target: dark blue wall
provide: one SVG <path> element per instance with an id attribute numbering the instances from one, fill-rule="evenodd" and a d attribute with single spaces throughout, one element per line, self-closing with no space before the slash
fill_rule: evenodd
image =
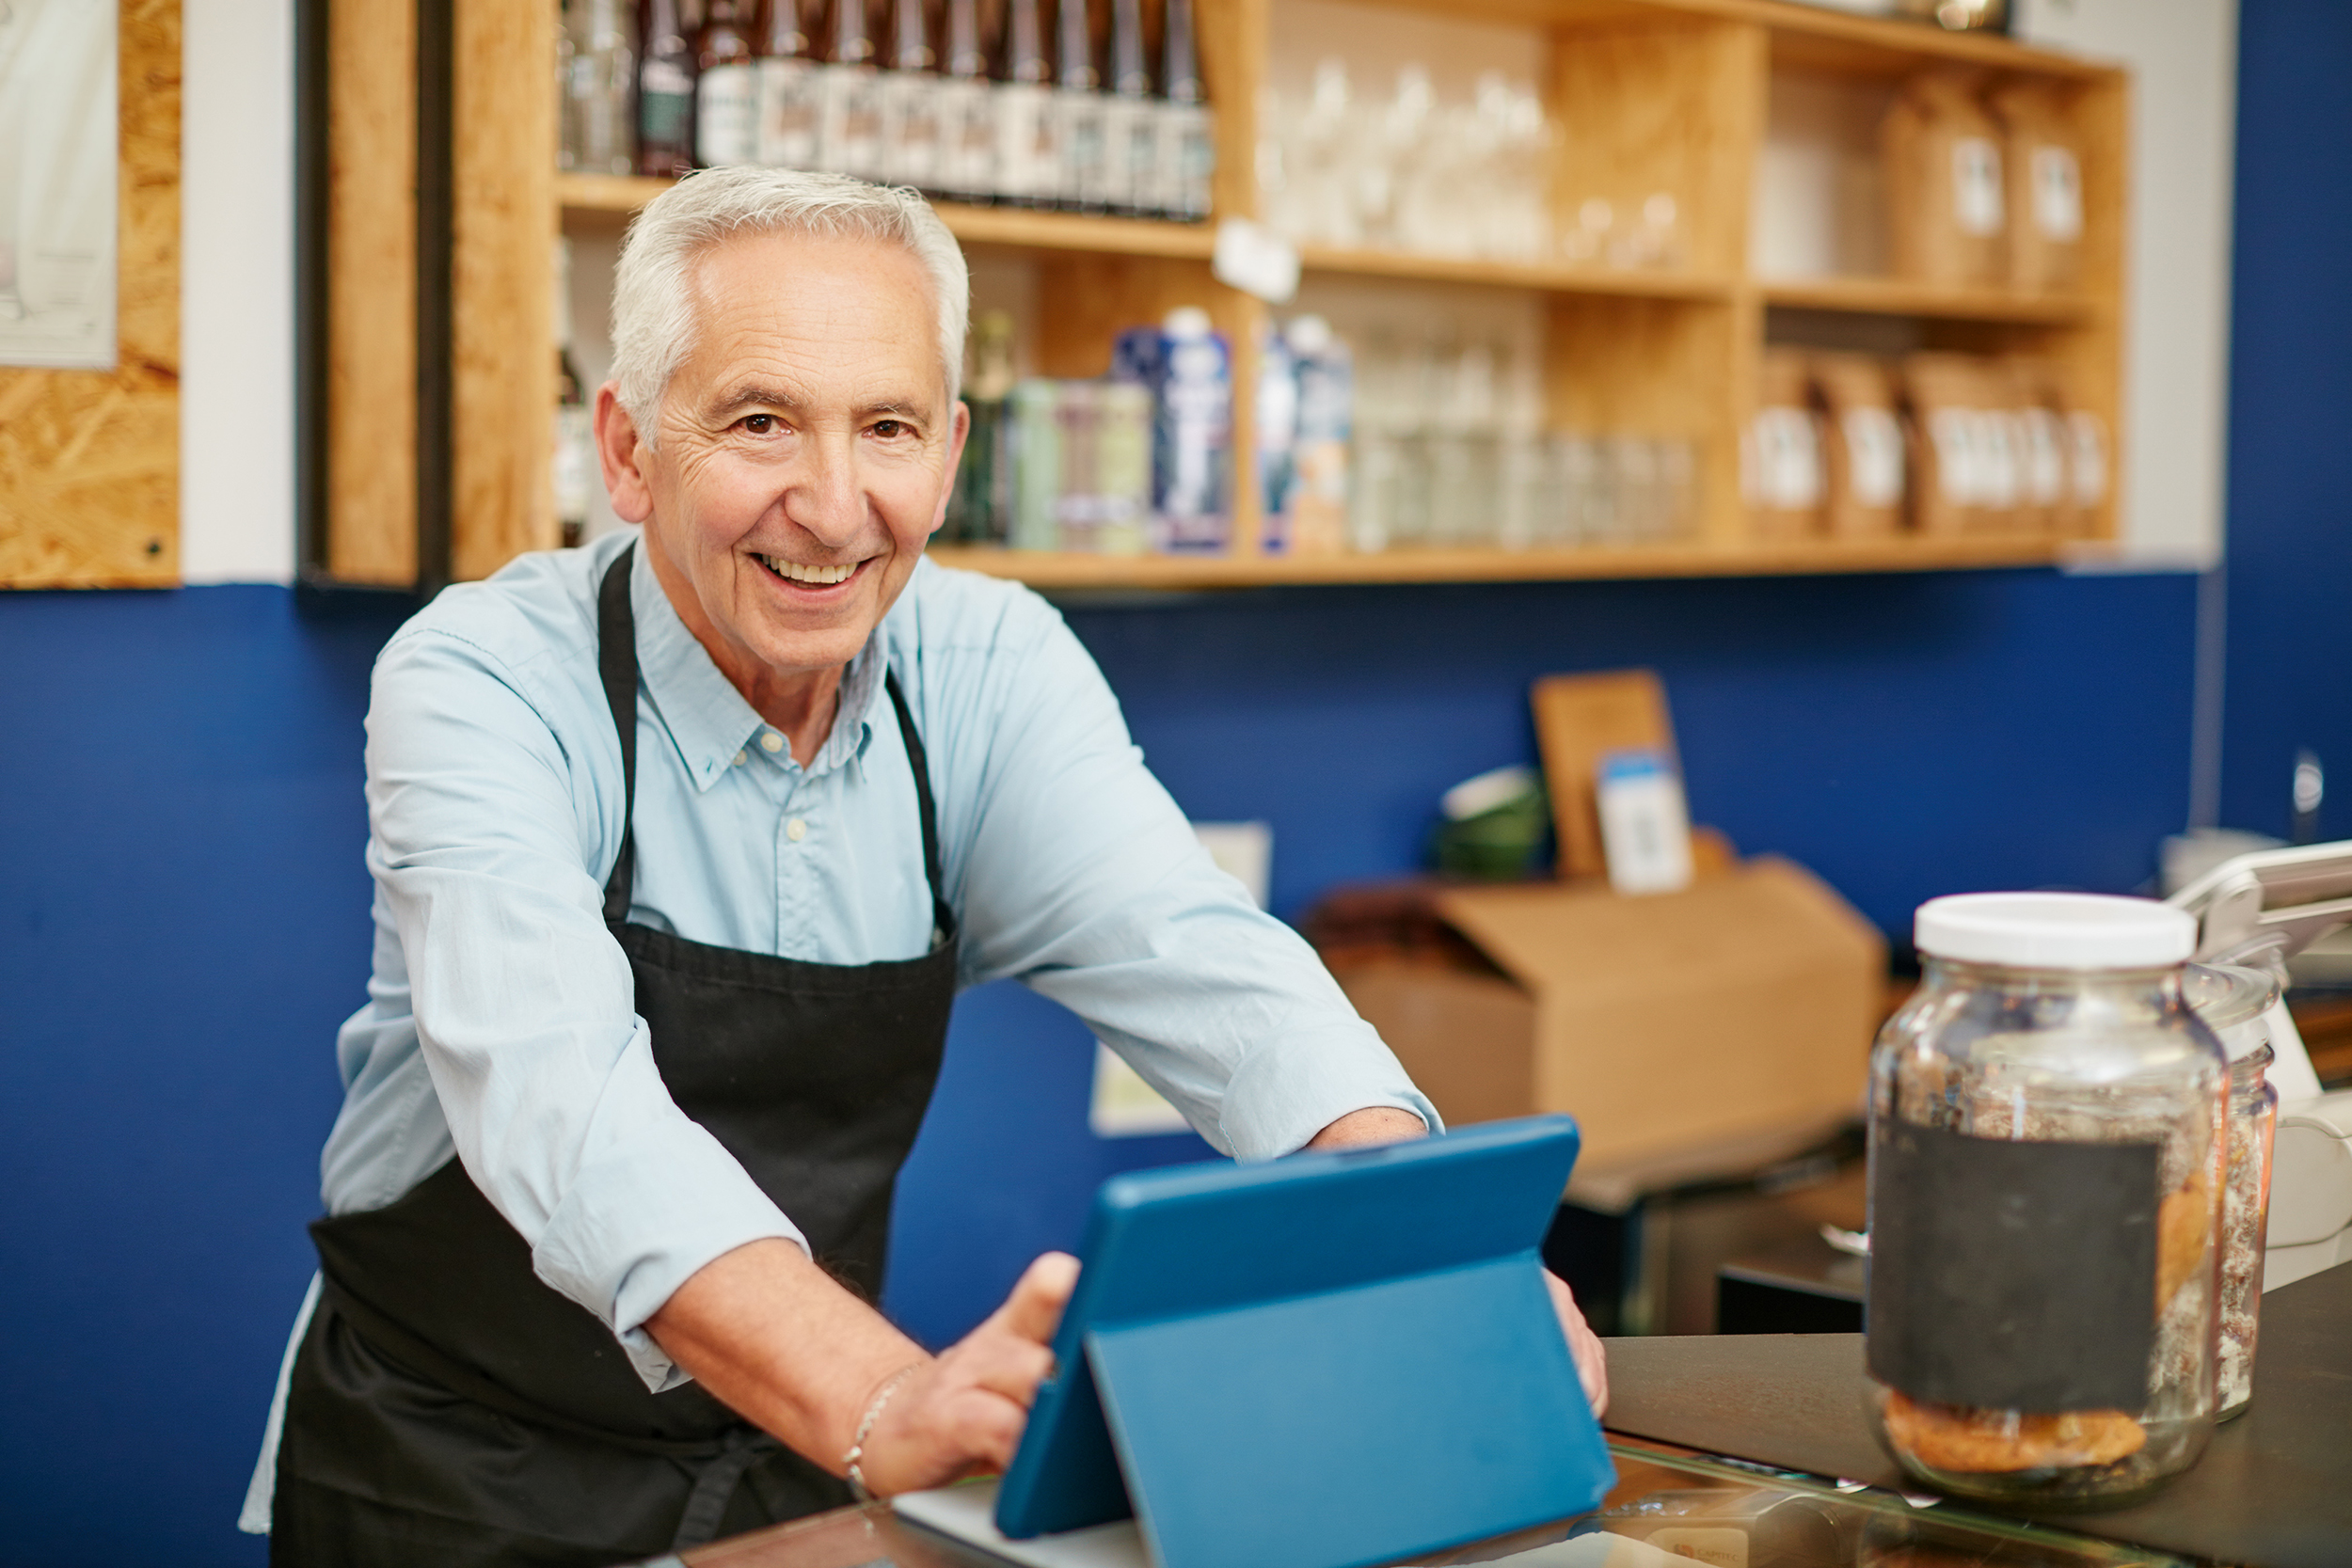
<path id="1" fill-rule="evenodd" d="M 310 1266 L 302 1224 L 315 1212 L 316 1153 L 335 1105 L 330 1033 L 360 997 L 368 941 L 358 757 L 367 664 L 388 620 L 304 621 L 282 589 L 226 588 L 162 594 L 0 595 L 0 1174 L 12 1201 L 1 1235 L 0 1560 L 55 1564 L 259 1563 L 262 1548 L 230 1530 L 285 1328 Z M 2001 575 L 1270 594 L 1071 611 L 1120 693 L 1152 762 L 1196 817 L 1267 817 L 1276 827 L 1275 905 L 1288 914 L 1328 883 L 1413 865 L 1436 792 L 1474 769 L 1532 757 L 1524 689 L 1538 673 L 1652 663 L 1668 677 L 1696 812 L 1751 850 L 1780 849 L 1816 867 L 1890 931 L 1929 894 L 1984 885 L 2134 888 L 2186 810 L 2193 579 Z M 2246 0 L 2243 27 L 2225 821 L 2278 829 L 2293 748 L 2312 744 L 2344 773 L 2328 831 L 2352 833 L 2352 708 L 2340 696 L 2352 579 L 2341 497 L 2352 492 L 2352 312 L 2331 261 L 2352 243 L 2352 19 L 2328 0 Z M 1036 1249 L 1071 1243 L 1092 1184 L 1113 1167 L 1201 1155 L 1189 1137 L 1100 1144 L 1083 1132 L 1089 1041 L 1064 1014 L 1004 986 L 961 1003 L 940 1096 L 902 1189 L 892 1308 L 934 1342 L 967 1327 Z"/>
<path id="2" fill-rule="evenodd" d="M 2322 811 L 2321 838 L 2352 837 L 2352 290 L 2345 289 L 2344 258 L 2352 252 L 2352 8 L 2335 0 L 2248 0 L 2241 11 L 2229 482 L 2229 676 L 2226 694 L 2222 822 L 2281 835 L 2288 830 L 2291 771 L 2297 747 L 2309 747 L 2335 770 L 2333 795 Z"/>

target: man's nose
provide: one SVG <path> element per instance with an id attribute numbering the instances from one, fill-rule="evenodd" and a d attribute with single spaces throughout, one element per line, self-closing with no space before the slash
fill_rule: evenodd
<path id="1" fill-rule="evenodd" d="M 853 542 L 865 524 L 866 501 L 855 461 L 854 432 L 826 431 L 804 446 L 804 465 L 787 497 L 787 514 L 789 519 L 825 546 L 837 547 Z"/>

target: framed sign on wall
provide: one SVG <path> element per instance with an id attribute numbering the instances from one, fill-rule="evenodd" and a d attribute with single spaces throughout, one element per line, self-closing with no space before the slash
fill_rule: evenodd
<path id="1" fill-rule="evenodd" d="M 122 0 L 111 12 L 80 0 L 7 0 L 0 8 L 0 588 L 167 586 L 179 582 L 181 0 Z"/>

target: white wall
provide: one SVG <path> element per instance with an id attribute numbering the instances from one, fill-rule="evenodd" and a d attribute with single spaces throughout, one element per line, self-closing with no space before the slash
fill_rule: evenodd
<path id="1" fill-rule="evenodd" d="M 2126 280 L 2129 317 L 2124 389 L 2128 447 L 2122 497 L 2127 564 L 2209 567 L 2222 549 L 2234 146 L 2237 0 L 2022 0 L 2019 29 L 2033 41 L 2122 61 L 2134 71 L 2131 241 Z"/>
<path id="2" fill-rule="evenodd" d="M 183 55 L 181 438 L 181 531 L 183 577 L 189 583 L 291 581 L 294 568 L 293 17 L 287 0 L 183 0 Z"/>

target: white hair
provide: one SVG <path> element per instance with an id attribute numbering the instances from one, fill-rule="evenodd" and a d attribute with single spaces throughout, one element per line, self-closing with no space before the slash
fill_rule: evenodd
<path id="1" fill-rule="evenodd" d="M 679 181 L 643 208 L 628 225 L 616 267 L 612 309 L 612 373 L 619 401 L 635 421 L 641 441 L 653 446 L 658 407 L 675 371 L 691 349 L 699 318 L 693 267 L 705 250 L 729 238 L 753 234 L 802 234 L 834 238 L 864 238 L 902 246 L 921 263 L 935 294 L 939 346 L 950 404 L 959 394 L 969 309 L 968 266 L 955 239 L 923 197 L 910 188 L 875 185 L 851 177 L 739 165 L 699 171 Z"/>

